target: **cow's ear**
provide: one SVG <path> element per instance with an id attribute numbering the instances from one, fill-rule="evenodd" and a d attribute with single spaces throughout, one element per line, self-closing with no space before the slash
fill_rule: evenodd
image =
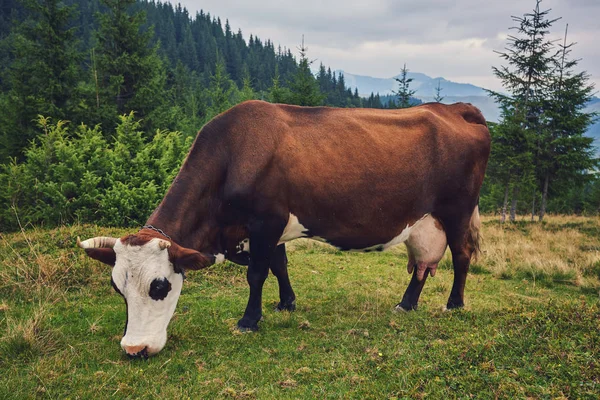
<path id="1" fill-rule="evenodd" d="M 169 260 L 179 268 L 195 270 L 206 268 L 214 264 L 216 259 L 215 256 L 199 252 L 195 250 L 183 247 L 173 243 L 171 247 L 168 248 L 169 256 Z"/>
<path id="2" fill-rule="evenodd" d="M 85 250 L 86 254 L 90 257 L 101 262 L 114 267 L 116 260 L 116 255 L 115 251 L 111 248 L 90 248 Z"/>

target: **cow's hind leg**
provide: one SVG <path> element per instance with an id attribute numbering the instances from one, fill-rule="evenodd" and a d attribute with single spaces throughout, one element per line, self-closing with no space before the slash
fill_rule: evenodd
<path id="1" fill-rule="evenodd" d="M 448 239 L 453 261 L 454 271 L 454 280 L 452 289 L 447 304 L 447 309 L 459 308 L 464 306 L 464 290 L 469 267 L 472 257 L 479 252 L 479 233 L 480 223 L 478 207 L 476 206 L 470 217 L 464 218 L 455 225 L 451 229 L 448 233 Z"/>
<path id="2" fill-rule="evenodd" d="M 262 317 L 262 293 L 264 282 L 268 275 L 270 265 L 276 254 L 277 244 L 279 238 L 285 226 L 285 221 L 280 221 L 277 219 L 263 219 L 254 222 L 250 228 L 250 261 L 247 272 L 247 279 L 250 289 L 250 293 L 246 309 L 242 318 L 238 322 L 237 326 L 242 331 L 254 331 L 258 330 L 258 322 Z"/>
<path id="3" fill-rule="evenodd" d="M 272 272 L 276 277 L 278 281 L 280 301 L 275 310 L 281 311 L 285 310 L 290 311 L 294 311 L 296 307 L 296 298 L 290 282 L 287 267 L 288 260 L 286 255 L 285 244 L 280 244 L 275 251 L 274 257 L 271 262 L 270 268 Z"/>
<path id="4" fill-rule="evenodd" d="M 447 244 L 446 235 L 444 229 L 438 220 L 430 215 L 429 215 L 416 223 L 412 230 L 406 243 L 409 258 L 407 268 L 408 273 L 412 273 L 412 278 L 402 300 L 396 307 L 397 310 L 409 311 L 417 308 L 420 295 L 428 275 L 435 276 L 437 266 L 444 254 Z"/>

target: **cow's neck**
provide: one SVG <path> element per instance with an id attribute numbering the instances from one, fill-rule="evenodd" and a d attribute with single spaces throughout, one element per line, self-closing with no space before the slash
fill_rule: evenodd
<path id="1" fill-rule="evenodd" d="M 179 245 L 205 252 L 216 253 L 221 251 L 220 246 L 217 218 L 221 205 L 218 189 L 224 170 L 220 167 L 218 157 L 210 154 L 209 149 L 201 144 L 197 139 L 181 169 L 164 198 L 146 223 L 162 230 L 172 238 Z"/>

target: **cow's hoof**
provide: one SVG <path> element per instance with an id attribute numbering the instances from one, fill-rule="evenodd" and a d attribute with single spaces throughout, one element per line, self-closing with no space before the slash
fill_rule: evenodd
<path id="1" fill-rule="evenodd" d="M 259 328 L 257 322 L 246 320 L 243 318 L 238 321 L 237 325 L 237 329 L 241 332 L 253 332 L 258 331 Z"/>
<path id="2" fill-rule="evenodd" d="M 454 309 L 463 308 L 464 306 L 464 302 L 459 300 L 458 301 L 454 300 L 449 300 L 446 307 L 446 310 L 450 310 Z"/>
<path id="3" fill-rule="evenodd" d="M 412 305 L 400 303 L 394 308 L 395 313 L 396 312 L 405 312 L 414 311 L 417 309 L 417 305 Z"/>
<path id="4" fill-rule="evenodd" d="M 275 311 L 288 311 L 290 312 L 295 311 L 296 307 L 296 303 L 295 300 L 291 302 L 281 303 L 280 301 L 275 308 Z"/>

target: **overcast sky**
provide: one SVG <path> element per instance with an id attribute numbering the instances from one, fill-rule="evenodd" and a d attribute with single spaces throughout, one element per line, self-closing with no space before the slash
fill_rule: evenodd
<path id="1" fill-rule="evenodd" d="M 251 33 L 264 40 L 271 39 L 274 43 L 296 50 L 304 33 L 309 57 L 330 67 L 356 74 L 387 78 L 398 74 L 405 62 L 410 71 L 424 73 L 432 77 L 443 77 L 453 81 L 470 83 L 492 89 L 500 89 L 499 81 L 492 75 L 491 65 L 499 66 L 503 62 L 494 50 L 503 51 L 510 26 L 514 26 L 511 15 L 521 16 L 535 7 L 535 0 L 482 1 L 478 0 L 301 0 L 201 0 L 184 0 L 180 2 L 193 14 L 201 9 L 221 18 L 223 25 L 228 18 L 234 33 L 240 28 L 246 41 Z M 588 71 L 596 85 L 596 89 L 600 91 L 600 0 L 544 0 L 541 6 L 543 10 L 551 8 L 550 18 L 563 17 L 554 23 L 551 34 L 554 39 L 564 35 L 565 24 L 569 24 L 569 41 L 577 42 L 572 55 L 582 59 L 579 67 Z"/>

